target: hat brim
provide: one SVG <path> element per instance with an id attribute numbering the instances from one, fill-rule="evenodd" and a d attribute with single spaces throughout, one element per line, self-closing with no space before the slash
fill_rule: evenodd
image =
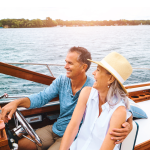
<path id="1" fill-rule="evenodd" d="M 127 95 L 128 93 L 125 87 L 124 86 L 117 78 L 113 73 L 100 62 L 92 61 L 94 60 L 87 59 L 87 60 L 97 64 L 101 66 L 106 69 L 106 70 L 112 74 L 119 83 L 122 88 Z"/>

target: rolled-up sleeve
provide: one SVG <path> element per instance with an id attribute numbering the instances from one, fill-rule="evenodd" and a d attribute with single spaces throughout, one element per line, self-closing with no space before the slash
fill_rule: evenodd
<path id="1" fill-rule="evenodd" d="M 59 96 L 59 86 L 61 78 L 61 76 L 60 76 L 54 80 L 50 86 L 46 88 L 42 91 L 36 94 L 34 94 L 27 96 L 30 100 L 30 109 L 33 108 L 38 108 L 46 104 L 54 98 L 58 96 Z"/>

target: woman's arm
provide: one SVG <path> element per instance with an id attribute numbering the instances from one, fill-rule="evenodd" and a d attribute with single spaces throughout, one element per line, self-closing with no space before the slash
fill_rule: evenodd
<path id="1" fill-rule="evenodd" d="M 127 121 L 122 124 L 122 128 L 120 129 L 114 128 L 112 132 L 110 132 L 111 136 L 114 136 L 113 140 L 114 140 L 118 141 L 114 143 L 117 144 L 118 144 L 123 142 L 124 140 L 128 135 L 131 131 L 133 127 L 132 123 L 133 119 L 132 118 L 132 114 L 130 118 L 129 117 Z"/>
<path id="2" fill-rule="evenodd" d="M 123 123 L 126 121 L 126 110 L 124 106 L 121 106 L 117 108 L 113 114 L 110 121 L 110 125 L 108 131 L 101 147 L 100 150 L 113 150 L 115 146 L 115 144 L 114 140 L 112 140 L 113 137 L 109 134 L 113 129 L 114 128 L 121 128 Z"/>
<path id="3" fill-rule="evenodd" d="M 70 122 L 67 127 L 61 142 L 60 149 L 58 150 L 67 150 L 69 149 L 71 145 L 74 140 L 74 139 L 78 132 L 79 126 L 81 121 L 86 108 L 86 104 L 90 94 L 91 88 L 92 87 L 86 87 L 84 88 L 83 88 L 79 96 L 77 104 L 74 111 Z"/>

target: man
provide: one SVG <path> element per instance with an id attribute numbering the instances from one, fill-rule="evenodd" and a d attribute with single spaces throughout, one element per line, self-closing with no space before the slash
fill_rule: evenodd
<path id="1" fill-rule="evenodd" d="M 16 111 L 17 107 L 22 107 L 31 108 L 40 107 L 44 105 L 54 98 L 58 96 L 59 96 L 60 106 L 60 114 L 56 122 L 52 125 L 47 126 L 37 130 L 36 132 L 42 141 L 43 146 L 41 147 L 43 148 L 38 147 L 32 142 L 27 139 L 23 138 L 24 139 L 19 140 L 19 149 L 22 150 L 26 149 L 28 150 L 32 150 L 36 149 L 40 150 L 42 149 L 55 150 L 59 150 L 60 143 L 65 130 L 71 118 L 72 114 L 77 102 L 81 89 L 86 86 L 92 86 L 94 82 L 94 80 L 88 76 L 86 76 L 86 72 L 89 68 L 91 63 L 86 59 L 91 59 L 91 55 L 85 48 L 79 47 L 71 47 L 65 59 L 66 63 L 65 67 L 66 71 L 66 75 L 61 75 L 56 79 L 54 80 L 52 84 L 41 92 L 40 93 L 31 95 L 25 98 L 22 98 L 14 101 L 8 104 L 2 108 L 2 118 L 4 121 L 6 117 L 5 117 L 8 112 L 8 120 L 10 120 L 14 112 Z M 132 119 L 130 117 L 129 123 L 124 123 L 124 129 L 116 129 L 114 130 L 118 132 L 112 132 L 113 139 L 114 141 L 119 140 L 117 143 L 122 141 L 131 130 L 132 122 L 131 124 Z"/>

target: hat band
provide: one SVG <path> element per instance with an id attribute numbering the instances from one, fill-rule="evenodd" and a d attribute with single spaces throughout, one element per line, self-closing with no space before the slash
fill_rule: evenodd
<path id="1" fill-rule="evenodd" d="M 101 59 L 101 62 L 109 71 L 113 73 L 118 80 L 122 83 L 125 81 L 115 69 L 111 66 L 103 59 L 102 61 Z"/>

